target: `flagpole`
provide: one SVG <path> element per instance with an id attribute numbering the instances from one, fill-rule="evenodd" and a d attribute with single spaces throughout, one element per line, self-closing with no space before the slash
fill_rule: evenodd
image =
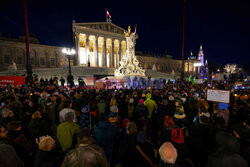
<path id="1" fill-rule="evenodd" d="M 106 22 L 108 22 L 107 10 L 107 8 L 105 12 L 106 18 Z"/>
<path id="2" fill-rule="evenodd" d="M 185 30 L 186 16 L 186 0 L 184 0 L 184 4 L 183 19 L 183 24 L 182 39 L 182 68 L 181 75 L 181 79 L 184 79 L 184 50 L 185 36 Z"/>
<path id="3" fill-rule="evenodd" d="M 29 41 L 29 37 L 28 22 L 27 9 L 26 0 L 23 0 L 23 6 L 24 14 L 24 18 L 25 34 L 26 50 L 26 65 L 27 75 L 26 79 L 27 79 L 26 81 L 27 83 L 32 81 L 32 67 L 30 61 L 30 54 Z"/>

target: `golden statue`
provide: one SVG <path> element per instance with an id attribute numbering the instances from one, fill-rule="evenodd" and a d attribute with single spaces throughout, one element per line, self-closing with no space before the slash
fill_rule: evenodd
<path id="1" fill-rule="evenodd" d="M 124 32 L 125 36 L 126 37 L 130 36 L 131 30 L 130 26 L 128 26 L 128 31 L 126 31 Z"/>
<path id="2" fill-rule="evenodd" d="M 115 69 L 114 74 L 116 76 L 145 76 L 145 70 L 138 66 L 139 65 L 139 61 L 137 59 L 135 55 L 135 46 L 137 37 L 136 32 L 136 25 L 135 27 L 135 31 L 133 32 L 131 32 L 131 28 L 132 27 L 128 26 L 128 31 L 125 31 L 124 34 L 126 38 L 126 52 L 123 56 L 120 62 L 120 67 L 117 69 Z"/>

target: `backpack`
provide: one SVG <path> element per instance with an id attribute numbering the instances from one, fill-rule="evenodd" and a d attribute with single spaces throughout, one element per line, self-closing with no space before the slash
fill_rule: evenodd
<path id="1" fill-rule="evenodd" d="M 176 127 L 172 129 L 171 134 L 171 140 L 176 143 L 179 144 L 183 144 L 184 142 L 184 137 L 182 129 L 178 127 Z"/>

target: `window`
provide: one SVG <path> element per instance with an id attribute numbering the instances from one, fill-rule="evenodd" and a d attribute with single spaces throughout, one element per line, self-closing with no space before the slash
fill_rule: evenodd
<path id="1" fill-rule="evenodd" d="M 32 65 L 34 65 L 34 59 L 33 55 L 30 59 L 31 66 Z"/>
<path id="2" fill-rule="evenodd" d="M 41 65 L 45 65 L 45 58 L 43 57 L 40 58 L 40 63 Z"/>
<path id="3" fill-rule="evenodd" d="M 10 62 L 10 56 L 9 55 L 5 55 L 4 58 L 4 62 L 5 64 L 9 64 Z"/>
<path id="4" fill-rule="evenodd" d="M 17 64 L 22 64 L 23 63 L 22 56 L 17 56 Z"/>
<path id="5" fill-rule="evenodd" d="M 55 58 L 51 58 L 50 60 L 50 64 L 51 66 L 55 66 Z"/>

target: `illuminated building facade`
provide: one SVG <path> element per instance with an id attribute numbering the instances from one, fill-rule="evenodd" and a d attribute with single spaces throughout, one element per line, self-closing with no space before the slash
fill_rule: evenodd
<path id="1" fill-rule="evenodd" d="M 76 51 L 76 55 L 72 57 L 71 65 L 73 65 L 72 72 L 76 77 L 80 76 L 83 77 L 87 75 L 89 76 L 102 75 L 111 75 L 111 72 L 119 67 L 121 58 L 125 55 L 127 48 L 125 34 L 124 36 L 125 29 L 122 28 L 110 22 L 80 23 L 73 21 L 72 25 L 74 41 L 74 46 Z M 61 68 L 67 68 L 68 64 L 66 57 L 62 52 L 63 47 L 43 45 L 35 38 L 31 38 L 30 47 L 30 53 L 32 69 L 44 76 L 66 76 L 67 72 L 65 73 Z M 157 53 L 136 51 L 135 54 L 139 62 L 139 66 L 146 70 L 145 75 L 151 75 L 152 68 L 155 66 L 157 71 L 163 74 L 174 74 L 179 77 L 182 67 L 182 61 L 174 59 L 169 55 L 165 55 Z M 0 36 L 0 71 L 2 72 L 7 70 L 12 61 L 16 63 L 17 69 L 25 72 L 26 67 L 25 48 L 24 36 L 19 39 L 5 38 Z M 186 76 L 199 73 L 199 71 L 194 65 L 202 61 L 195 59 L 188 59 L 184 61 L 185 65 L 184 69 Z"/>

